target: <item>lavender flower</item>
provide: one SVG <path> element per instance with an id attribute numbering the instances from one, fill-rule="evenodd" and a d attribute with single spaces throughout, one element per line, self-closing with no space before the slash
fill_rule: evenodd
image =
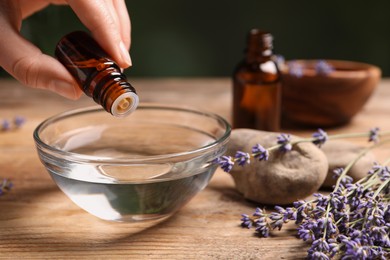
<path id="1" fill-rule="evenodd" d="M 256 231 L 260 237 L 268 237 L 270 232 L 268 223 L 267 222 L 265 217 L 261 217 L 255 221 L 256 227 Z"/>
<path id="2" fill-rule="evenodd" d="M 277 143 L 282 146 L 280 146 L 280 150 L 284 152 L 291 151 L 292 149 L 291 138 L 289 134 L 280 134 L 277 138 Z"/>
<path id="3" fill-rule="evenodd" d="M 294 207 L 296 210 L 295 215 L 294 213 L 295 223 L 299 225 L 300 224 L 308 217 L 307 214 L 307 212 L 311 211 L 311 207 L 310 204 L 305 201 L 301 200 L 293 203 Z"/>
<path id="4" fill-rule="evenodd" d="M 7 131 L 11 129 L 11 125 L 9 121 L 10 120 L 4 119 L 3 120 L 1 126 L 1 130 L 3 131 Z"/>
<path id="5" fill-rule="evenodd" d="M 375 163 L 372 168 L 368 173 L 368 174 L 373 175 L 371 174 L 377 173 L 377 174 L 381 181 L 385 181 L 390 178 L 390 170 L 388 166 L 383 166 L 377 163 Z"/>
<path id="6" fill-rule="evenodd" d="M 247 214 L 242 214 L 241 217 L 242 215 L 241 222 L 242 220 L 241 226 L 244 227 L 248 228 L 249 230 L 252 226 L 252 221 Z"/>
<path id="7" fill-rule="evenodd" d="M 328 255 L 329 254 L 331 253 L 331 249 L 329 245 L 325 239 L 321 238 L 316 240 L 312 243 L 312 245 L 308 251 L 308 259 L 330 259 Z"/>
<path id="8" fill-rule="evenodd" d="M 303 75 L 303 67 L 301 63 L 294 61 L 290 61 L 288 64 L 289 70 L 289 74 L 298 78 L 301 78 Z"/>
<path id="9" fill-rule="evenodd" d="M 318 132 L 313 133 L 312 137 L 316 140 L 313 141 L 313 143 L 319 147 L 320 147 L 328 140 L 328 136 L 326 132 L 321 129 L 318 129 Z"/>
<path id="10" fill-rule="evenodd" d="M 249 153 L 246 153 L 241 151 L 237 151 L 235 155 L 235 159 L 238 163 L 238 165 L 243 166 L 250 163 L 250 157 Z"/>
<path id="11" fill-rule="evenodd" d="M 298 237 L 300 238 L 304 241 L 306 241 L 310 239 L 313 240 L 315 240 L 314 232 L 310 229 L 307 229 L 305 225 L 300 225 L 298 229 Z"/>
<path id="12" fill-rule="evenodd" d="M 218 158 L 217 158 L 215 162 L 220 165 L 221 168 L 226 172 L 230 172 L 232 169 L 234 165 L 234 159 L 230 156 L 223 156 Z"/>
<path id="13" fill-rule="evenodd" d="M 270 225 L 272 228 L 273 229 L 278 228 L 280 231 L 284 223 L 283 218 L 283 214 L 278 213 L 274 212 L 272 212 L 269 217 L 272 221 L 270 224 Z"/>
<path id="14" fill-rule="evenodd" d="M 0 196 L 4 194 L 4 193 L 9 191 L 13 186 L 13 183 L 7 179 L 4 178 L 1 183 L 0 186 Z"/>
<path id="15" fill-rule="evenodd" d="M 389 229 L 389 227 L 385 226 L 373 226 L 373 227 L 369 229 L 369 236 L 376 242 L 374 243 L 380 246 L 390 248 Z"/>
<path id="16" fill-rule="evenodd" d="M 327 62 L 323 60 L 320 60 L 316 63 L 315 67 L 316 73 L 320 75 L 327 75 L 333 72 L 334 70 L 333 66 L 331 65 Z"/>
<path id="17" fill-rule="evenodd" d="M 254 213 L 253 212 L 253 216 L 262 217 L 266 216 L 265 215 L 261 209 L 257 207 Z"/>
<path id="18" fill-rule="evenodd" d="M 20 116 L 15 116 L 14 120 L 14 124 L 16 128 L 20 128 L 21 126 L 25 124 L 26 120 L 24 117 Z"/>
<path id="19" fill-rule="evenodd" d="M 375 143 L 379 142 L 379 130 L 381 130 L 377 127 L 370 129 L 369 136 L 369 142 L 373 142 Z"/>
<path id="20" fill-rule="evenodd" d="M 342 173 L 343 173 L 344 169 L 345 168 L 339 167 L 337 169 L 336 167 L 333 171 L 333 175 L 334 173 L 333 178 L 337 179 L 338 178 L 339 178 Z"/>
<path id="21" fill-rule="evenodd" d="M 317 203 L 317 207 L 326 207 L 328 205 L 330 198 L 329 200 L 329 196 L 325 196 L 319 193 L 314 193 L 313 196 L 317 198 L 315 201 Z"/>
<path id="22" fill-rule="evenodd" d="M 372 259 L 373 253 L 370 246 L 364 246 L 359 243 L 360 242 L 349 240 L 343 240 L 346 250 L 345 248 L 345 253 L 342 257 L 341 259 L 345 260 L 352 259 Z"/>
<path id="23" fill-rule="evenodd" d="M 259 144 L 257 144 L 252 147 L 252 153 L 254 157 L 255 158 L 256 158 L 260 161 L 267 161 L 269 158 L 269 154 L 268 150 L 264 148 L 264 147 Z"/>

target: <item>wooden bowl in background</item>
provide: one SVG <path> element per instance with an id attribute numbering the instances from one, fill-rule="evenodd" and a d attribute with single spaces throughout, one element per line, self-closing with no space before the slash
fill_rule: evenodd
<path id="1" fill-rule="evenodd" d="M 332 66 L 334 70 L 326 75 L 317 73 L 315 66 L 319 60 L 296 60 L 295 63 L 302 67 L 301 75 L 293 75 L 287 68 L 281 68 L 283 86 L 282 97 L 282 114 L 283 122 L 289 125 L 298 126 L 333 127 L 348 123 L 363 107 L 375 89 L 381 77 L 381 70 L 376 66 L 359 62 L 332 60 L 326 60 L 327 63 Z"/>

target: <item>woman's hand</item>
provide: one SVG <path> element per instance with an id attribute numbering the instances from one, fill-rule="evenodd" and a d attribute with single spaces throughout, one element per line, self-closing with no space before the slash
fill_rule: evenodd
<path id="1" fill-rule="evenodd" d="M 34 45 L 20 35 L 20 30 L 23 19 L 36 12 L 46 7 L 50 4 L 64 4 L 70 6 L 82 22 L 91 32 L 94 38 L 109 55 L 117 62 L 120 67 L 125 68 L 131 66 L 131 60 L 128 51 L 131 39 L 130 34 L 131 29 L 130 20 L 124 0 L 22 0 L 0 0 L 0 65 L 9 73 L 24 85 L 35 88 L 49 89 L 65 97 L 72 99 L 76 99 L 80 97 L 81 91 L 72 77 L 62 64 L 52 57 L 44 54 Z"/>

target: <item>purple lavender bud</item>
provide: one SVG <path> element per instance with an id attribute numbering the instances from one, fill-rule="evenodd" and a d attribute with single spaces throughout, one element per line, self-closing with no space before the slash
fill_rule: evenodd
<path id="1" fill-rule="evenodd" d="M 326 253 L 330 253 L 330 247 L 326 240 L 322 238 L 319 239 L 315 240 L 308 251 L 308 258 L 311 259 L 329 259 L 329 258 Z M 320 256 L 322 257 L 317 257 L 317 255 Z"/>
<path id="2" fill-rule="evenodd" d="M 381 181 L 385 182 L 386 181 L 390 178 L 390 171 L 388 167 L 386 166 L 382 168 L 380 172 L 378 172 L 378 176 L 379 176 Z"/>
<path id="3" fill-rule="evenodd" d="M 230 172 L 232 169 L 234 165 L 234 161 L 232 157 L 230 156 L 223 156 L 216 159 L 215 162 L 220 165 L 221 168 L 226 172 Z"/>
<path id="4" fill-rule="evenodd" d="M 293 206 L 296 208 L 298 208 L 306 204 L 306 201 L 302 200 L 297 201 L 293 202 Z"/>
<path id="5" fill-rule="evenodd" d="M 247 214 L 242 214 L 241 217 L 242 215 L 241 222 L 242 220 L 241 226 L 244 227 L 248 228 L 249 230 L 252 226 L 252 221 Z"/>
<path id="6" fill-rule="evenodd" d="M 328 218 L 327 223 L 327 234 L 328 236 L 332 236 L 338 234 L 338 229 L 334 222 L 332 218 Z"/>
<path id="7" fill-rule="evenodd" d="M 26 120 L 24 117 L 20 116 L 15 116 L 14 121 L 14 125 L 18 128 L 19 128 L 23 125 L 25 124 Z"/>
<path id="8" fill-rule="evenodd" d="M 371 175 L 373 174 L 377 174 L 381 181 L 385 181 L 390 178 L 390 171 L 389 167 L 380 165 L 381 164 L 375 163 L 371 170 L 367 173 Z"/>
<path id="9" fill-rule="evenodd" d="M 316 73 L 320 75 L 325 75 L 325 76 L 333 72 L 334 70 L 333 66 L 329 64 L 329 63 L 324 60 L 320 60 L 316 63 L 315 67 Z"/>
<path id="10" fill-rule="evenodd" d="M 344 170 L 344 168 L 340 167 L 335 169 L 334 168 L 333 173 L 334 173 L 333 178 L 337 179 L 342 173 Z"/>
<path id="11" fill-rule="evenodd" d="M 301 63 L 294 61 L 290 61 L 289 63 L 288 61 L 289 73 L 289 74 L 298 78 L 301 78 L 303 75 L 303 67 Z"/>
<path id="12" fill-rule="evenodd" d="M 312 194 L 317 198 L 315 201 L 317 203 L 317 207 L 326 207 L 329 201 L 329 197 L 327 196 L 325 196 L 319 193 Z"/>
<path id="13" fill-rule="evenodd" d="M 269 154 L 268 150 L 264 148 L 264 147 L 259 144 L 257 144 L 252 147 L 252 153 L 254 157 L 255 158 L 256 158 L 260 161 L 267 161 L 269 158 Z"/>
<path id="14" fill-rule="evenodd" d="M 304 241 L 306 241 L 310 239 L 313 240 L 315 239 L 314 235 L 311 229 L 306 229 L 306 227 L 302 225 L 300 225 L 300 227 L 298 229 L 298 234 L 299 238 L 300 238 Z"/>
<path id="15" fill-rule="evenodd" d="M 284 212 L 284 217 L 283 221 L 292 220 L 296 220 L 297 215 L 296 210 L 295 208 L 291 207 L 287 207 L 285 213 Z"/>
<path id="16" fill-rule="evenodd" d="M 382 167 L 379 163 L 375 162 L 374 163 L 374 164 L 370 170 L 369 170 L 368 174 L 371 175 L 372 175 L 378 171 L 379 171 L 383 168 Z"/>
<path id="17" fill-rule="evenodd" d="M 381 130 L 377 127 L 370 129 L 369 136 L 369 140 L 367 141 L 377 143 L 379 140 L 379 130 Z"/>
<path id="18" fill-rule="evenodd" d="M 238 165 L 243 166 L 250 163 L 250 157 L 249 153 L 246 153 L 241 151 L 237 151 L 235 155 L 235 159 L 238 163 Z"/>
<path id="19" fill-rule="evenodd" d="M 267 222 L 266 223 L 265 218 L 261 218 L 256 221 L 256 231 L 259 235 L 261 237 L 268 237 L 270 231 Z"/>
<path id="20" fill-rule="evenodd" d="M 312 253 L 308 255 L 308 259 L 319 260 L 327 260 L 331 259 L 323 252 L 319 251 L 313 251 Z"/>
<path id="21" fill-rule="evenodd" d="M 280 146 L 281 145 L 279 149 L 284 152 L 290 151 L 292 150 L 292 146 L 290 142 L 291 142 L 291 138 L 289 134 L 279 134 L 281 135 L 277 136 L 277 142 Z"/>
<path id="22" fill-rule="evenodd" d="M 339 251 L 340 249 L 339 244 L 338 244 L 336 239 L 332 239 L 332 238 L 328 240 L 328 242 L 330 249 L 330 258 L 334 257 Z"/>
<path id="23" fill-rule="evenodd" d="M 258 207 L 255 209 L 255 213 L 254 211 L 253 216 L 262 217 L 264 217 L 264 215 L 263 211 L 259 208 Z"/>
<path id="24" fill-rule="evenodd" d="M 3 131 L 7 131 L 11 129 L 11 125 L 9 121 L 10 120 L 4 119 L 3 120 L 1 126 L 1 130 Z"/>
<path id="25" fill-rule="evenodd" d="M 274 207 L 275 209 L 276 210 L 281 214 L 284 214 L 285 213 L 285 209 L 282 207 L 277 205 Z"/>
<path id="26" fill-rule="evenodd" d="M 312 137 L 316 139 L 312 142 L 319 147 L 320 147 L 328 140 L 328 136 L 326 132 L 321 129 L 318 129 L 318 132 L 313 133 Z"/>

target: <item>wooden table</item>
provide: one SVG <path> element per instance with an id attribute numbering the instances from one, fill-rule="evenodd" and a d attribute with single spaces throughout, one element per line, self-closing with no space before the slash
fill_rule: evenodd
<path id="1" fill-rule="evenodd" d="M 154 226 L 147 224 L 130 224 L 105 222 L 90 215 L 77 207 L 57 188 L 41 164 L 37 156 L 32 136 L 34 128 L 44 119 L 57 113 L 74 108 L 93 105 L 92 99 L 84 97 L 77 101 L 70 101 L 46 91 L 29 89 L 12 80 L 0 80 L 0 118 L 12 119 L 16 115 L 21 115 L 27 118 L 27 123 L 18 131 L 0 132 L 0 177 L 9 178 L 13 181 L 14 187 L 10 192 L 0 197 L 0 257 L 19 258 L 86 258 L 111 259 L 115 258 L 140 259 L 294 259 L 305 257 L 308 245 L 295 237 L 295 224 L 288 224 L 283 231 L 277 232 L 270 238 L 264 239 L 254 236 L 253 230 L 242 229 L 239 225 L 241 213 L 252 213 L 257 205 L 247 201 L 235 190 L 233 181 L 228 174 L 218 170 L 207 188 L 199 194 L 171 218 Z M 184 104 L 215 112 L 230 120 L 231 100 L 230 79 L 157 79 L 149 80 L 139 79 L 133 81 L 142 101 Z M 336 129 L 328 129 L 328 133 L 366 131 L 375 125 L 390 131 L 390 80 L 383 80 L 369 102 L 350 124 Z M 316 128 L 303 131 L 295 131 L 292 133 L 308 137 Z M 379 160 L 388 155 L 388 147 L 377 151 Z"/>

